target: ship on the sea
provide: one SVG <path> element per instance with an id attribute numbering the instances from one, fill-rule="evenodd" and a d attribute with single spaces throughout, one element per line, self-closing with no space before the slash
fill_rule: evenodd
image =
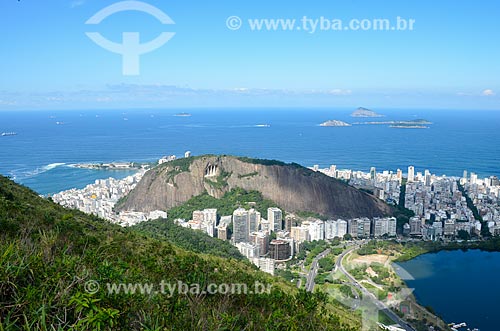
<path id="1" fill-rule="evenodd" d="M 4 132 L 0 135 L 3 136 L 14 136 L 18 134 L 15 132 Z"/>
<path id="2" fill-rule="evenodd" d="M 182 117 L 188 117 L 192 116 L 192 114 L 184 112 L 180 112 L 182 113 L 178 113 L 173 116 Z"/>

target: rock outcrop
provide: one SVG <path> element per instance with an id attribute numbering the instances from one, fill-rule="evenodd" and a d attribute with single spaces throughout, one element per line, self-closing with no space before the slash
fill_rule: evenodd
<path id="1" fill-rule="evenodd" d="M 382 201 L 343 182 L 306 168 L 296 164 L 286 164 L 278 161 L 253 159 L 230 156 L 219 156 L 207 155 L 182 159 L 165 163 L 148 171 L 135 188 L 115 209 L 119 210 L 140 211 L 165 210 L 181 204 L 193 197 L 201 194 L 205 191 L 217 198 L 223 197 L 224 193 L 233 188 L 238 187 L 248 190 L 255 190 L 261 192 L 264 197 L 272 200 L 288 212 L 309 211 L 331 217 L 370 217 L 390 215 L 393 209 Z"/>

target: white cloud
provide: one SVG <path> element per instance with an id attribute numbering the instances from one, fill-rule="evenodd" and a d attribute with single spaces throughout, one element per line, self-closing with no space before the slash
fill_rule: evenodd
<path id="1" fill-rule="evenodd" d="M 494 96 L 495 94 L 495 92 L 491 89 L 484 89 L 486 90 L 482 91 L 481 95 L 484 96 Z"/>
<path id="2" fill-rule="evenodd" d="M 85 4 L 85 0 L 75 0 L 71 2 L 70 7 L 73 8 L 81 6 Z"/>
<path id="3" fill-rule="evenodd" d="M 14 106 L 18 103 L 16 101 L 12 101 L 2 100 L 0 98 L 0 105 L 7 106 Z"/>

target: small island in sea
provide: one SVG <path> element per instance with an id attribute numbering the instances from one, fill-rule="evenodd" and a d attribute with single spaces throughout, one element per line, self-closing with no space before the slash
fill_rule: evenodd
<path id="1" fill-rule="evenodd" d="M 426 124 L 432 124 L 432 123 L 424 121 L 425 122 L 411 121 L 404 121 L 400 122 L 396 122 L 393 124 L 389 125 L 390 128 L 397 129 L 429 129 L 429 128 Z"/>
<path id="2" fill-rule="evenodd" d="M 384 117 L 384 115 L 380 114 L 366 108 L 360 107 L 354 111 L 350 116 L 353 117 Z"/>
<path id="3" fill-rule="evenodd" d="M 329 127 L 345 127 L 352 126 L 351 124 L 338 120 L 329 120 L 320 124 L 320 126 Z"/>
<path id="4" fill-rule="evenodd" d="M 434 123 L 424 119 L 416 119 L 414 120 L 392 121 L 381 121 L 359 122 L 352 123 L 355 125 L 389 125 L 390 128 L 416 129 L 428 129 L 430 125 Z"/>

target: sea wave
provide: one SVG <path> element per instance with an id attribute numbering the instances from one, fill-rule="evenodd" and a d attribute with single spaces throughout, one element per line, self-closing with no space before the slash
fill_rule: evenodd
<path id="1" fill-rule="evenodd" d="M 41 168 L 45 171 L 48 171 L 53 169 L 59 166 L 65 165 L 67 163 L 52 163 L 48 165 Z"/>
<path id="2" fill-rule="evenodd" d="M 26 168 L 16 170 L 11 172 L 11 177 L 16 180 L 21 180 L 34 177 L 41 174 L 54 169 L 58 167 L 66 165 L 66 163 L 52 163 L 47 165 L 35 168 L 36 169 L 24 169 Z"/>

